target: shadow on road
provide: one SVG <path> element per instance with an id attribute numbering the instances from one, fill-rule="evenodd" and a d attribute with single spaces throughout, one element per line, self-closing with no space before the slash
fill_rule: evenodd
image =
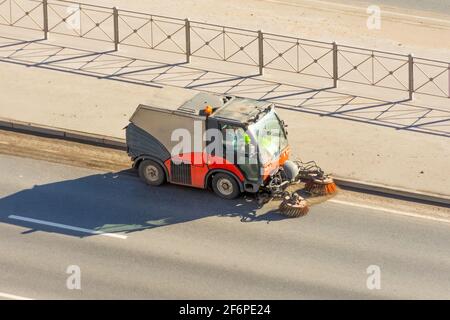
<path id="1" fill-rule="evenodd" d="M 213 216 L 232 217 L 240 218 L 242 222 L 261 221 L 267 222 L 285 219 L 273 211 L 256 215 L 259 206 L 252 197 L 242 197 L 235 200 L 222 200 L 209 191 L 167 184 L 160 187 L 153 187 L 147 186 L 139 180 L 133 171 L 124 171 L 115 173 L 98 174 L 75 179 L 35 186 L 0 199 L 0 222 L 31 228 L 23 234 L 32 232 L 37 230 L 83 237 L 89 236 L 90 234 L 18 220 L 9 218 L 12 215 L 40 220 L 82 228 L 111 233 L 127 233 L 191 221 Z"/>

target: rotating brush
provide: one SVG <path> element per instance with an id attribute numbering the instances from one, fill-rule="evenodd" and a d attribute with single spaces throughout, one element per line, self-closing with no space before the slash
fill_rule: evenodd
<path id="1" fill-rule="evenodd" d="M 313 178 L 307 181 L 305 185 L 305 190 L 312 194 L 312 195 L 321 196 L 326 196 L 331 195 L 337 192 L 337 187 L 332 178 L 328 177 L 323 177 L 325 178 Z"/>
<path id="2" fill-rule="evenodd" d="M 303 216 L 307 214 L 309 210 L 308 204 L 305 199 L 300 196 L 296 193 L 291 194 L 293 195 L 286 195 L 283 200 L 279 207 L 280 213 L 290 218 L 294 218 Z"/>

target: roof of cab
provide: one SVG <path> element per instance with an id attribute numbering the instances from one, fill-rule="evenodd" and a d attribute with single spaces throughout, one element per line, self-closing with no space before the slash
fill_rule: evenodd
<path id="1" fill-rule="evenodd" d="M 224 119 L 231 120 L 235 122 L 245 123 L 249 121 L 272 104 L 268 102 L 251 99 L 235 97 L 203 92 L 199 93 L 193 90 L 174 90 L 174 88 L 166 88 L 152 95 L 151 101 L 141 104 L 138 108 L 155 108 L 163 109 L 174 112 L 181 112 L 185 114 L 192 115 L 193 117 L 201 115 L 206 106 L 211 106 L 214 111 L 210 117 L 218 119 Z"/>
<path id="2" fill-rule="evenodd" d="M 221 108 L 214 112 L 211 117 L 217 118 L 222 118 L 244 123 L 251 121 L 257 115 L 272 105 L 272 103 L 264 101 L 260 101 L 252 99 L 242 98 L 233 98 Z"/>
<path id="3" fill-rule="evenodd" d="M 220 108 L 224 105 L 225 101 L 223 96 L 206 93 L 199 93 L 193 97 L 180 106 L 177 110 L 194 114 L 195 115 L 199 115 L 202 113 L 206 106 L 210 106 L 214 110 Z"/>
<path id="4" fill-rule="evenodd" d="M 187 112 L 193 108 L 194 104 L 201 103 L 220 104 L 216 107 L 220 107 L 224 104 L 221 101 L 221 95 L 208 93 L 199 93 L 198 91 L 173 87 L 165 87 L 158 90 L 147 99 L 140 105 L 147 106 L 165 109 L 170 110 L 179 110 L 185 108 Z"/>

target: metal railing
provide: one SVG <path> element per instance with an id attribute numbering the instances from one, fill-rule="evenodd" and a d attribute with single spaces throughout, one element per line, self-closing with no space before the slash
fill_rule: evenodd
<path id="1" fill-rule="evenodd" d="M 119 46 L 131 46 L 185 55 L 186 61 L 190 62 L 192 57 L 208 59 L 257 67 L 260 75 L 264 73 L 264 69 L 281 71 L 323 78 L 332 80 L 335 88 L 339 81 L 392 89 L 407 92 L 412 100 L 414 93 L 446 98 L 450 98 L 450 62 L 439 61 L 383 51 L 340 45 L 334 43 L 311 40 L 239 28 L 211 24 L 183 19 L 130 11 L 107 7 L 62 0 L 0 0 L 0 24 L 42 31 L 46 40 L 49 33 L 114 43 L 114 50 L 119 50 Z"/>
<path id="2" fill-rule="evenodd" d="M 46 28 L 44 28 L 45 36 L 49 33 L 78 37 L 108 42 L 114 42 L 114 13 L 112 9 L 107 7 L 81 4 L 76 2 L 55 0 L 44 0 L 43 5 L 46 10 L 46 17 L 44 17 Z"/>
<path id="3" fill-rule="evenodd" d="M 317 41 L 284 36 L 267 33 L 263 33 L 264 68 L 320 77 L 334 79 L 334 59 L 333 59 L 335 44 L 331 43 Z"/>
<path id="4" fill-rule="evenodd" d="M 43 1 L 39 0 L 0 0 L 0 24 L 19 27 L 27 29 L 35 30 L 39 30 L 43 31 L 44 26 L 43 21 Z"/>
<path id="5" fill-rule="evenodd" d="M 414 58 L 413 68 L 414 78 L 414 84 L 413 82 L 414 92 L 424 94 L 431 95 L 439 97 L 450 98 L 450 63 L 422 58 Z"/>
<path id="6" fill-rule="evenodd" d="M 221 26 L 192 21 L 189 22 L 190 46 L 190 56 L 237 63 L 252 66 L 259 66 L 259 36 L 258 32 L 250 30 Z"/>
<path id="7" fill-rule="evenodd" d="M 353 83 L 362 84 L 404 91 L 408 91 L 411 99 L 414 91 L 411 82 L 412 75 L 410 71 L 412 60 L 412 56 L 398 54 L 347 46 L 340 45 L 338 49 L 338 64 L 339 68 L 338 77 L 338 81 L 344 81 Z"/>
<path id="8" fill-rule="evenodd" d="M 114 9 L 117 12 L 118 22 L 117 28 L 118 38 L 117 44 L 170 52 L 184 54 L 186 54 L 186 25 L 185 20 L 136 12 Z"/>

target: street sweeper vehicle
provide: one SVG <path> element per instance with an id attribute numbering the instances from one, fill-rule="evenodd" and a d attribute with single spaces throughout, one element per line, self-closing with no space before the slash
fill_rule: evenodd
<path id="1" fill-rule="evenodd" d="M 131 118 L 126 130 L 127 151 L 142 180 L 149 185 L 158 186 L 166 182 L 181 185 L 212 190 L 221 198 L 234 199 L 244 192 L 281 200 L 280 212 L 291 217 L 304 215 L 308 210 L 308 204 L 300 192 L 290 192 L 290 187 L 302 184 L 302 191 L 312 195 L 327 195 L 336 192 L 336 187 L 331 177 L 327 175 L 313 162 L 304 163 L 297 160 L 289 160 L 291 150 L 287 138 L 288 133 L 284 122 L 277 114 L 273 103 L 237 97 L 203 93 L 194 93 L 189 90 L 173 92 L 163 90 L 153 98 L 151 102 L 139 105 Z"/>

